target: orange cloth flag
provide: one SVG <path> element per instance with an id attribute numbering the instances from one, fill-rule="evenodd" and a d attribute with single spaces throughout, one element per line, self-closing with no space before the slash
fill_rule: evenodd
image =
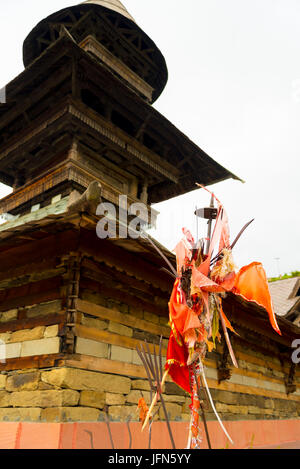
<path id="1" fill-rule="evenodd" d="M 138 402 L 138 408 L 140 412 L 139 418 L 143 425 L 144 423 L 146 418 L 149 410 L 144 398 L 140 398 Z M 150 421 L 152 419 L 151 415 L 150 417 Z"/>
<path id="2" fill-rule="evenodd" d="M 189 308 L 185 302 L 184 293 L 180 294 L 179 283 L 179 278 L 175 282 L 169 304 L 169 315 L 171 328 L 171 332 L 168 344 L 166 368 L 169 370 L 169 374 L 175 383 L 181 387 L 190 394 L 189 373 L 187 365 L 188 355 L 188 349 L 184 341 L 184 336 L 185 332 L 201 326 L 199 319 L 196 313 Z"/>
<path id="3" fill-rule="evenodd" d="M 212 292 L 224 292 L 224 289 L 218 284 L 213 281 L 205 275 L 198 269 L 195 266 L 194 262 L 193 261 L 192 270 L 192 281 L 194 286 L 205 291 Z"/>
<path id="4" fill-rule="evenodd" d="M 187 306 L 184 298 L 180 298 L 179 285 L 179 278 L 175 282 L 169 303 L 169 314 L 171 326 L 175 324 L 176 328 L 182 336 L 190 329 L 194 329 L 202 326 L 201 325 L 197 313 Z M 181 294 L 184 295 L 184 293 Z"/>
<path id="5" fill-rule="evenodd" d="M 165 367 L 166 370 L 169 370 L 169 374 L 174 382 L 187 392 L 191 393 L 189 378 L 189 371 L 187 365 L 188 355 L 188 351 L 182 340 L 181 346 L 178 342 L 178 338 L 180 335 L 178 331 L 176 331 L 176 339 L 172 330 L 171 332 L 168 345 L 167 354 L 167 359 Z"/>
<path id="6" fill-rule="evenodd" d="M 281 333 L 274 313 L 267 279 L 265 271 L 261 263 L 254 262 L 249 265 L 242 267 L 236 276 L 234 285 L 232 292 L 241 296 L 248 301 L 254 302 L 265 309 L 268 313 L 271 325 L 276 332 L 281 335 Z"/>

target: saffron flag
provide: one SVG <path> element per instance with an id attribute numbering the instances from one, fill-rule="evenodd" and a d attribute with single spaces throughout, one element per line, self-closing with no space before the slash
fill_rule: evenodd
<path id="1" fill-rule="evenodd" d="M 281 333 L 274 312 L 266 274 L 262 264 L 257 262 L 254 262 L 249 265 L 242 267 L 236 276 L 234 285 L 232 292 L 243 297 L 246 301 L 254 302 L 265 309 L 268 313 L 271 324 L 274 330 L 281 335 Z"/>
<path id="2" fill-rule="evenodd" d="M 189 372 L 187 365 L 188 355 L 188 350 L 184 342 L 184 335 L 185 327 L 191 327 L 186 323 L 189 322 L 191 309 L 187 305 L 185 301 L 184 294 L 179 288 L 179 278 L 175 282 L 169 304 L 169 315 L 171 330 L 171 332 L 168 344 L 166 367 L 169 371 L 169 375 L 172 377 L 173 381 L 186 391 L 190 393 Z M 195 327 L 201 324 L 200 323 L 198 317 L 195 315 L 196 322 Z"/>

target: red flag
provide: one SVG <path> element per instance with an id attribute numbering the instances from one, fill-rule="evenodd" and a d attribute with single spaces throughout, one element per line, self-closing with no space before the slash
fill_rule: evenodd
<path id="1" fill-rule="evenodd" d="M 281 333 L 273 309 L 272 302 L 267 279 L 265 271 L 261 263 L 254 262 L 249 265 L 242 267 L 236 276 L 234 285 L 232 292 L 241 296 L 248 301 L 254 302 L 265 309 L 268 313 L 270 322 L 274 330 L 281 335 Z"/>
<path id="2" fill-rule="evenodd" d="M 165 368 L 169 370 L 169 373 L 175 383 L 188 392 L 190 392 L 189 373 L 187 366 L 188 354 L 188 350 L 183 338 L 185 327 L 189 327 L 188 323 L 190 318 L 190 312 L 191 312 L 190 308 L 186 305 L 183 292 L 182 293 L 179 287 L 179 278 L 175 282 L 169 304 L 169 313 L 171 329 L 167 352 L 167 360 Z M 200 323 L 196 315 L 197 322 L 196 326 Z"/>
<path id="3" fill-rule="evenodd" d="M 188 352 L 187 348 L 183 342 L 179 346 L 179 343 L 176 339 L 174 335 L 172 330 L 169 340 L 167 352 L 167 359 L 165 368 L 169 370 L 169 374 L 174 382 L 187 392 L 191 394 L 189 379 L 189 371 L 187 365 L 188 356 Z"/>

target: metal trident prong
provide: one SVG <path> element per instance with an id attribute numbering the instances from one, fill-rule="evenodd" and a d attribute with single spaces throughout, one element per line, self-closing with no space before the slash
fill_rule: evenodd
<path id="1" fill-rule="evenodd" d="M 169 418 L 162 393 L 162 389 L 168 374 L 167 370 L 163 375 L 162 358 L 162 336 L 160 339 L 159 352 L 157 357 L 155 345 L 153 346 L 154 352 L 152 357 L 149 346 L 146 340 L 145 342 L 146 350 L 140 344 L 140 350 L 138 347 L 136 348 L 137 352 L 140 357 L 145 369 L 149 383 L 150 387 L 150 398 L 152 402 L 150 407 L 142 429 L 143 430 L 147 424 L 150 418 L 153 409 L 158 399 L 160 399 L 161 403 L 164 413 L 168 430 L 170 437 L 173 449 L 177 449 L 176 448 L 171 428 Z M 156 393 L 155 394 L 152 400 L 152 392 Z"/>

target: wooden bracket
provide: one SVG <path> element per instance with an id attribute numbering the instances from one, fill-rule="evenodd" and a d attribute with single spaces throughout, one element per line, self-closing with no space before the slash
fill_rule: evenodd
<path id="1" fill-rule="evenodd" d="M 67 285 L 66 308 L 66 322 L 64 330 L 64 334 L 62 338 L 62 352 L 71 354 L 75 353 L 75 330 L 74 332 L 76 322 L 75 318 L 76 312 L 76 300 L 78 299 L 79 291 L 80 273 L 81 261 L 81 257 L 75 253 L 71 253 L 68 260 L 68 276 Z"/>
<path id="2" fill-rule="evenodd" d="M 218 381 L 219 385 L 222 381 L 230 380 L 232 372 L 228 365 L 228 361 L 229 353 L 228 347 L 224 344 L 223 353 L 221 359 L 217 364 L 218 377 Z"/>
<path id="3" fill-rule="evenodd" d="M 296 364 L 294 363 L 292 363 L 290 367 L 289 375 L 287 379 L 286 381 L 285 379 L 285 383 L 287 395 L 291 394 L 296 392 L 297 388 L 294 379 L 295 378 Z"/>
<path id="4" fill-rule="evenodd" d="M 279 345 L 278 348 L 280 353 L 279 358 L 281 364 L 282 370 L 285 375 L 285 379 L 284 382 L 286 390 L 287 395 L 295 393 L 297 389 L 295 382 L 295 378 L 296 364 L 292 362 L 291 364 L 290 359 L 290 358 L 288 354 L 287 355 L 287 350 L 285 346 Z M 287 360 L 290 365 L 288 376 L 286 371 L 285 370 L 287 366 L 287 364 L 286 366 Z"/>

